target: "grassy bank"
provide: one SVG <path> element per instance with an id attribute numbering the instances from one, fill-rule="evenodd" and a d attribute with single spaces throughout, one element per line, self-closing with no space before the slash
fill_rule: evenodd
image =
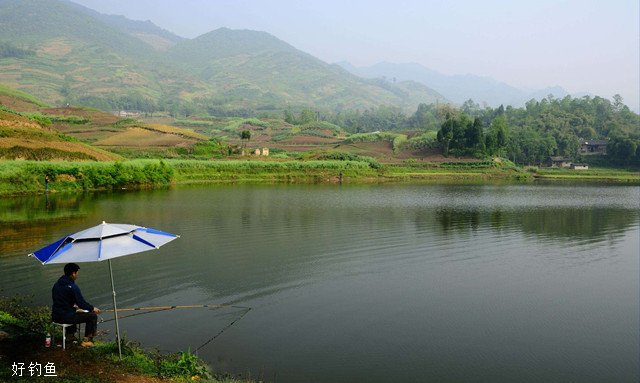
<path id="1" fill-rule="evenodd" d="M 316 160 L 302 161 L 295 160 L 281 161 L 237 160 L 211 161 L 184 160 L 133 160 L 121 162 L 96 162 L 0 161 L 0 195 L 14 195 L 36 193 L 43 193 L 47 187 L 52 192 L 148 188 L 163 187 L 173 184 L 182 184 L 212 182 L 295 182 L 306 183 L 337 182 L 340 176 L 351 179 L 378 178 L 380 171 L 379 166 L 367 161 Z M 49 184 L 44 184 L 47 177 Z"/>
<path id="2" fill-rule="evenodd" d="M 169 185 L 172 181 L 174 172 L 172 167 L 161 161 L 93 162 L 25 161 L 0 161 L 0 195 L 11 195 L 37 193 L 42 193 L 47 189 L 54 192 L 131 188 L 150 188 Z"/>
<path id="3" fill-rule="evenodd" d="M 175 182 L 179 184 L 205 182 L 291 182 L 310 183 L 337 182 L 341 174 L 343 178 L 356 179 L 375 178 L 379 176 L 381 170 L 373 168 L 369 162 L 361 161 L 320 160 L 300 161 L 296 160 L 282 161 L 232 160 L 228 161 L 199 161 L 178 160 L 169 162 L 175 171 Z"/>
<path id="4" fill-rule="evenodd" d="M 388 166 L 385 175 L 386 179 L 394 181 L 404 181 L 427 180 L 441 179 L 454 180 L 498 180 L 529 181 L 533 180 L 532 175 L 510 162 L 494 161 L 489 161 L 466 162 L 418 163 L 411 161 L 407 161 L 401 165 Z"/>
<path id="5" fill-rule="evenodd" d="M 116 342 L 97 342 L 94 348 L 82 348 L 68 342 L 66 352 L 56 345 L 48 348 L 44 346 L 45 333 L 57 331 L 56 338 L 61 339 L 60 328 L 52 328 L 50 324 L 50 308 L 30 306 L 24 297 L 8 297 L 0 296 L 0 381 L 23 382 L 43 382 L 56 381 L 86 383 L 119 382 L 181 382 L 198 381 L 215 383 L 220 382 L 242 382 L 222 375 L 214 374 L 205 363 L 189 351 L 166 354 L 145 350 L 138 343 L 122 341 L 122 361 L 118 356 L 118 347 Z M 45 376 L 47 364 L 53 365 L 57 377 Z M 14 372 L 13 364 L 24 363 L 24 370 Z M 31 363 L 40 365 L 40 370 L 27 368 Z"/>
<path id="6" fill-rule="evenodd" d="M 218 160 L 214 161 L 196 160 L 133 160 L 117 162 L 64 162 L 42 161 L 0 161 L 0 195 L 11 195 L 43 193 L 46 187 L 53 192 L 124 189 L 155 188 L 178 184 L 239 182 L 280 183 L 320 183 L 353 182 L 408 182 L 438 180 L 499 180 L 530 181 L 534 179 L 554 179 L 633 183 L 640 184 L 640 172 L 636 171 L 613 169 L 596 169 L 581 171 L 566 169 L 520 168 L 507 161 L 448 162 L 442 163 L 419 163 L 411 160 L 401 164 L 382 165 L 370 158 L 354 156 L 349 158 L 260 160 L 254 159 Z M 45 176 L 49 181 L 45 186 Z"/>
<path id="7" fill-rule="evenodd" d="M 632 170 L 605 168 L 592 168 L 588 170 L 577 170 L 554 168 L 543 168 L 537 169 L 533 172 L 535 179 L 556 180 L 594 181 L 625 183 L 640 183 L 640 171 L 636 170 Z"/>

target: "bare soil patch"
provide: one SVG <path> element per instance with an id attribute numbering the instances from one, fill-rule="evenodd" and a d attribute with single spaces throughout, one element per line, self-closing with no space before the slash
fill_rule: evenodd
<path id="1" fill-rule="evenodd" d="M 9 108 L 15 111 L 26 112 L 33 112 L 38 110 L 39 108 L 38 106 L 28 101 L 18 98 L 5 95 L 0 95 L 0 104 L 4 105 Z"/>

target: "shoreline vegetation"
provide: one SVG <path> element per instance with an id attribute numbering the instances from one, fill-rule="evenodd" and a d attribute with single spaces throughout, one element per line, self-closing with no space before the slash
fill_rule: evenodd
<path id="1" fill-rule="evenodd" d="M 239 380 L 230 376 L 213 372 L 211 367 L 189 350 L 167 354 L 154 350 L 146 350 L 137 343 L 122 339 L 122 360 L 119 360 L 117 342 L 97 341 L 93 348 L 82 348 L 68 340 L 66 352 L 61 350 L 61 331 L 59 327 L 51 325 L 49 307 L 31 305 L 28 298 L 23 296 L 8 297 L 0 295 L 0 381 L 23 382 L 48 382 L 53 380 L 72 383 L 143 382 L 147 383 L 164 382 L 176 382 L 239 383 L 252 381 L 244 379 Z M 44 343 L 47 332 L 54 335 L 56 343 L 47 348 Z M 22 371 L 12 366 L 19 363 L 24 363 Z M 34 368 L 30 370 L 28 366 L 40 364 L 40 369 Z"/>
<path id="2" fill-rule="evenodd" d="M 46 192 L 76 192 L 106 190 L 164 188 L 177 185 L 217 183 L 367 183 L 450 181 L 449 180 L 530 182 L 536 180 L 546 180 L 593 181 L 615 183 L 640 184 L 640 171 L 608 168 L 595 168 L 588 170 L 575 170 L 551 168 L 519 167 L 509 161 L 499 158 L 487 161 L 465 162 L 421 163 L 409 160 L 398 164 L 381 164 L 367 156 L 346 160 L 213 160 L 137 160 L 93 162 L 36 161 L 8 160 L 0 161 L 0 196 L 39 194 Z"/>

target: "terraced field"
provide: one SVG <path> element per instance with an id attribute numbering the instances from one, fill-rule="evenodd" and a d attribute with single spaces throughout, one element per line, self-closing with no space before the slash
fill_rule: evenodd
<path id="1" fill-rule="evenodd" d="M 53 160 L 57 159 L 72 160 L 91 160 L 106 161 L 118 159 L 118 155 L 96 148 L 81 142 L 75 142 L 53 130 L 47 129 L 25 117 L 5 111 L 0 111 L 0 158 L 9 159 Z"/>
<path id="2" fill-rule="evenodd" d="M 0 159 L 73 160 L 95 160 L 102 161 L 120 159 L 121 155 L 111 152 L 113 150 L 134 155 L 142 148 L 161 157 L 168 149 L 183 148 L 187 149 L 199 142 L 207 141 L 209 137 L 190 129 L 155 123 L 148 124 L 135 120 L 123 119 L 117 116 L 96 109 L 72 106 L 68 107 L 50 107 L 29 94 L 0 85 Z"/>
<path id="3" fill-rule="evenodd" d="M 195 143 L 197 140 L 174 134 L 170 134 L 150 129 L 146 129 L 138 127 L 130 127 L 121 132 L 111 135 L 108 137 L 94 142 L 94 145 L 100 147 L 174 147 L 187 146 Z"/>

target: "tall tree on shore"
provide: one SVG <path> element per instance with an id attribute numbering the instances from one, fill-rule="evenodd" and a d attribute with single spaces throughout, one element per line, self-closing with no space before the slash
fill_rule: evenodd
<path id="1" fill-rule="evenodd" d="M 485 152 L 485 144 L 484 133 L 483 129 L 482 124 L 479 118 L 475 118 L 472 125 L 468 130 L 469 132 L 468 137 L 468 145 L 473 148 L 478 150 L 481 152 Z"/>
<path id="2" fill-rule="evenodd" d="M 437 133 L 437 140 L 441 145 L 442 150 L 444 156 L 448 156 L 451 142 L 453 138 L 454 123 L 454 119 L 451 114 L 448 113 L 446 119 L 441 128 Z"/>
<path id="3" fill-rule="evenodd" d="M 242 147 L 245 148 L 246 146 L 245 139 L 247 143 L 251 138 L 251 131 L 249 130 L 243 130 L 240 135 L 241 140 L 243 143 Z"/>

